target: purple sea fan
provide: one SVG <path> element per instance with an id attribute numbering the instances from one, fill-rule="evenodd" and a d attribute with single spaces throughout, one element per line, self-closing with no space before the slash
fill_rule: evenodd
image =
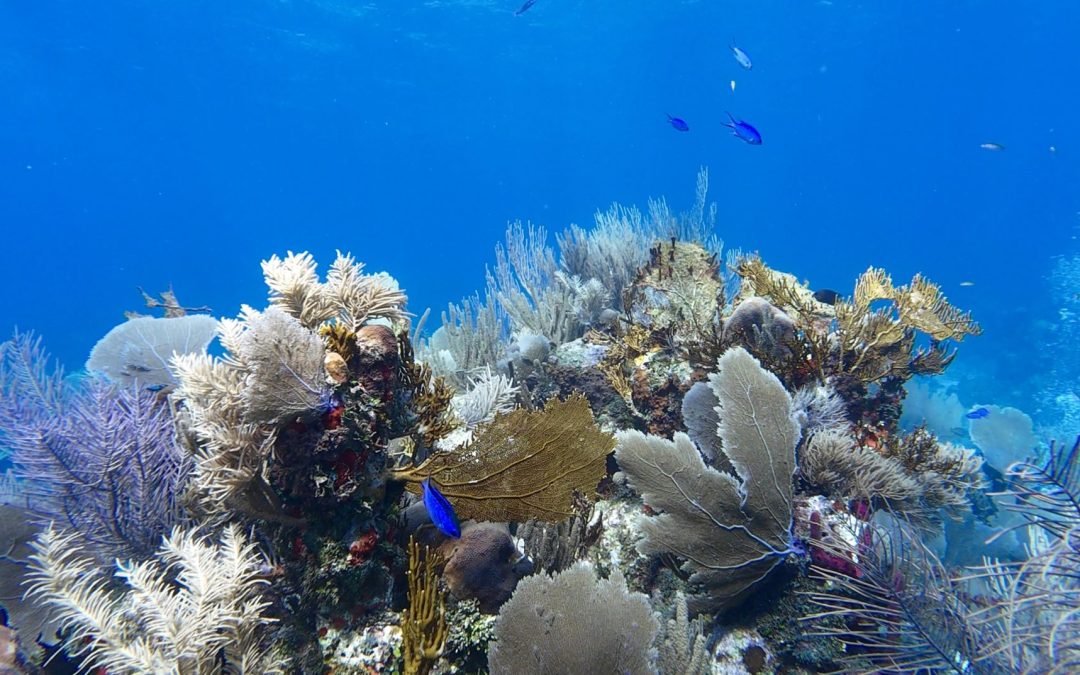
<path id="1" fill-rule="evenodd" d="M 95 376 L 77 380 L 65 379 L 60 368 L 49 371 L 48 358 L 37 339 L 30 334 L 19 334 L 0 346 L 0 444 L 7 448 L 35 515 L 43 522 L 54 521 L 78 533 L 102 559 L 152 556 L 164 535 L 183 519 L 177 496 L 190 463 L 177 445 L 171 410 L 159 395 L 142 389 L 117 387 Z"/>

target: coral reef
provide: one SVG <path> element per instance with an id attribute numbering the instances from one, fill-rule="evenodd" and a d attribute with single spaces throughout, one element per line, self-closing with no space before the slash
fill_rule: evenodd
<path id="1" fill-rule="evenodd" d="M 906 406 L 941 398 L 916 376 L 942 373 L 955 354 L 953 345 L 980 328 L 921 275 L 900 287 L 876 267 L 859 276 L 850 297 L 818 299 L 808 284 L 766 266 L 758 255 L 722 254 L 703 170 L 692 210 L 676 216 L 662 199 L 642 211 L 617 206 L 596 215 L 596 226 L 558 233 L 552 248 L 542 227 L 511 222 L 482 292 L 450 307 L 430 339 L 421 336 L 426 313 L 413 325 L 398 283 L 340 252 L 323 281 L 307 252 L 263 261 L 269 304 L 215 324 L 222 353 L 208 355 L 203 337 L 177 349 L 159 383 L 161 364 L 134 355 L 150 338 L 130 338 L 138 326 L 212 325 L 207 317 L 187 317 L 172 292 L 146 302 L 174 319 L 133 318 L 119 332 L 130 345 L 114 377 L 133 381 L 125 388 L 96 375 L 75 383 L 50 369 L 37 341 L 25 334 L 0 347 L 0 442 L 16 467 L 1 489 L 3 531 L 13 543 L 0 551 L 0 600 L 27 643 L 41 630 L 51 640 L 50 608 L 66 626 L 57 646 L 80 668 L 122 672 L 653 673 L 879 672 L 1065 671 L 1076 661 L 1077 469 L 1080 448 L 1052 447 L 1048 463 L 1008 464 L 1036 447 L 1033 434 L 993 428 L 1016 417 L 1000 407 L 969 425 L 988 462 L 960 444 L 958 403 L 948 398 L 935 434 L 903 417 Z M 426 479 L 463 522 L 459 538 L 439 532 L 419 495 Z M 947 567 L 984 531 L 998 542 L 977 552 L 1003 556 L 964 573 Z M 12 596 L 29 565 L 35 588 L 23 603 Z M 26 541 L 48 520 L 58 523 L 40 535 L 32 559 Z M 106 573 L 112 558 L 124 559 L 114 581 Z M 1024 439 L 999 454 L 1009 436 Z"/>

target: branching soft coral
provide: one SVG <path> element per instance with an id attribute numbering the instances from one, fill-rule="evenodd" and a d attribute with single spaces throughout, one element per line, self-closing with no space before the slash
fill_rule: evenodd
<path id="1" fill-rule="evenodd" d="M 966 335 L 978 335 L 982 331 L 970 316 L 949 304 L 937 285 L 917 274 L 907 286 L 895 286 L 883 269 L 870 268 L 858 278 L 851 299 L 839 299 L 833 307 L 818 301 L 809 288 L 793 277 L 770 270 L 757 255 L 740 258 L 736 268 L 743 281 L 742 294 L 755 294 L 766 298 L 795 319 L 801 330 L 801 337 L 787 345 L 794 354 L 789 368 L 800 369 L 810 365 L 820 381 L 831 375 L 849 374 L 868 384 L 890 378 L 905 380 L 914 375 L 938 374 L 946 368 L 954 356 L 944 343 L 948 340 L 961 341 Z M 916 337 L 920 332 L 931 338 L 929 347 L 916 347 Z M 880 308 L 875 303 L 888 303 Z"/>
<path id="2" fill-rule="evenodd" d="M 374 318 L 379 317 L 395 320 L 404 320 L 406 296 L 389 275 L 363 275 L 363 265 L 350 255 L 339 252 L 324 283 L 320 283 L 313 257 L 307 252 L 296 254 L 289 252 L 284 259 L 274 256 L 262 263 L 263 274 L 270 289 L 270 302 L 296 317 L 305 327 L 314 328 L 336 317 L 353 331 Z"/>
<path id="3" fill-rule="evenodd" d="M 984 637 L 976 628 L 967 607 L 942 564 L 912 531 L 900 524 L 888 528 L 876 523 L 863 525 L 859 531 L 843 536 L 812 540 L 810 545 L 833 559 L 850 561 L 850 569 L 833 569 L 828 566 L 814 566 L 812 575 L 823 582 L 819 590 L 806 594 L 818 611 L 803 617 L 809 636 L 837 639 L 846 645 L 845 654 L 839 659 L 842 673 L 867 674 L 884 672 L 913 675 L 930 672 L 954 674 L 1004 672 L 986 667 L 971 667 Z"/>
<path id="4" fill-rule="evenodd" d="M 1072 446 L 1052 444 L 1045 463 L 1016 462 L 1004 472 L 1008 488 L 1001 497 L 1006 509 L 1020 515 L 1026 522 L 1031 543 L 1029 560 L 1018 563 L 988 562 L 974 573 L 974 578 L 989 585 L 991 592 L 973 618 L 990 642 L 978 658 L 1007 672 L 1070 673 L 1080 667 L 1080 547 L 1080 442 L 1079 438 Z"/>
<path id="5" fill-rule="evenodd" d="M 884 507 L 902 514 L 915 523 L 928 524 L 939 522 L 939 509 L 955 515 L 969 506 L 970 493 L 982 487 L 981 460 L 972 450 L 938 442 L 931 434 L 921 429 L 909 435 L 888 442 L 877 450 L 857 445 L 854 437 L 839 428 L 815 433 L 804 445 L 800 454 L 799 468 L 805 483 L 825 491 L 831 497 L 865 499 L 877 507 Z"/>
<path id="6" fill-rule="evenodd" d="M 196 535 L 193 531 L 175 530 L 163 543 L 157 559 L 146 562 L 117 563 L 117 576 L 125 581 L 129 589 L 120 595 L 112 593 L 108 582 L 81 551 L 74 536 L 49 528 L 34 543 L 30 595 L 58 610 L 59 621 L 71 629 L 66 645 L 71 654 L 85 655 L 84 667 L 88 670 L 99 667 L 116 674 L 168 673 L 200 675 L 222 672 L 222 666 L 233 673 L 280 673 L 263 644 L 262 628 L 273 621 L 264 612 L 270 604 L 260 596 L 260 567 L 265 563 L 237 526 L 228 526 L 217 544 Z"/>
<path id="7" fill-rule="evenodd" d="M 61 369 L 49 370 L 49 359 L 38 340 L 30 334 L 18 334 L 10 341 L 0 344 L 0 442 L 9 447 L 22 490 L 38 521 L 66 523 L 104 560 L 151 553 L 165 533 L 182 519 L 177 497 L 190 465 L 175 442 L 173 416 L 167 404 L 155 393 L 140 388 L 113 386 L 100 377 L 87 377 L 80 381 L 64 380 Z"/>

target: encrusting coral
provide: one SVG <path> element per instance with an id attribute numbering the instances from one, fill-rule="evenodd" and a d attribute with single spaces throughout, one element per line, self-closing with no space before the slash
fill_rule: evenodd
<path id="1" fill-rule="evenodd" d="M 147 562 L 117 562 L 117 576 L 125 581 L 129 590 L 120 594 L 113 593 L 107 580 L 81 552 L 76 537 L 48 528 L 35 541 L 29 592 L 37 601 L 55 608 L 59 621 L 72 631 L 66 642 L 70 654 L 84 656 L 83 669 L 100 667 L 118 675 L 152 673 L 211 674 L 220 672 L 222 667 L 240 672 L 281 673 L 264 644 L 264 627 L 273 622 L 266 612 L 270 604 L 262 595 L 260 587 L 266 582 L 260 576 L 265 562 L 237 526 L 226 526 L 218 543 L 177 528 L 163 543 L 158 558 Z"/>

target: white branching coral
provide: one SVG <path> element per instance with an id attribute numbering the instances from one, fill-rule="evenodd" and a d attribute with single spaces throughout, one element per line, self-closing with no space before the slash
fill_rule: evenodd
<path id="1" fill-rule="evenodd" d="M 109 583 L 91 559 L 81 554 L 74 536 L 49 528 L 36 539 L 31 560 L 30 595 L 56 609 L 60 623 L 71 629 L 66 645 L 76 655 L 85 655 L 84 669 L 100 668 L 116 674 L 169 673 L 197 675 L 222 672 L 223 662 L 228 673 L 279 673 L 264 644 L 263 628 L 273 621 L 265 612 L 270 603 L 260 596 L 260 569 L 265 562 L 235 524 L 224 529 L 220 542 L 215 543 L 179 528 L 164 540 L 157 559 L 145 562 L 117 563 L 116 576 L 124 580 L 129 590 L 120 594 L 111 592 Z"/>
<path id="2" fill-rule="evenodd" d="M 393 279 L 385 274 L 368 275 L 363 273 L 363 265 L 352 256 L 339 251 L 324 283 L 320 283 L 314 258 L 307 252 L 296 254 L 290 252 L 282 259 L 275 255 L 262 263 L 263 274 L 270 289 L 270 302 L 297 318 L 305 327 L 314 328 L 325 322 L 337 318 L 353 331 L 374 318 L 404 320 L 406 297 Z"/>
<path id="3" fill-rule="evenodd" d="M 514 400 L 518 390 L 509 377 L 485 369 L 477 378 L 469 380 L 469 389 L 466 393 L 455 395 L 451 401 L 452 408 L 468 429 L 472 429 L 481 424 L 492 421 L 496 414 L 510 412 L 514 406 Z"/>

